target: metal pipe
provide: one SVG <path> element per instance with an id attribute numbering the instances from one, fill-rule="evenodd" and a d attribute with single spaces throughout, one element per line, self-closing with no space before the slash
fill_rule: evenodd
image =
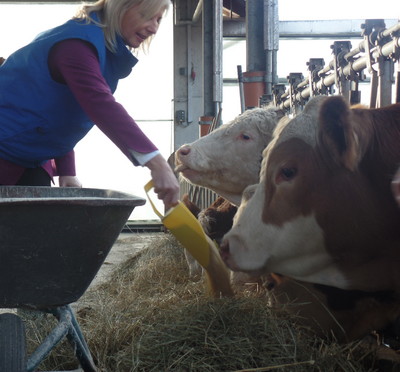
<path id="1" fill-rule="evenodd" d="M 380 56 L 388 57 L 392 56 L 395 49 L 400 47 L 400 38 L 396 37 L 391 41 L 382 46 L 379 50 L 375 48 L 371 51 L 373 61 L 376 60 Z M 361 71 L 367 67 L 368 56 L 363 56 L 349 63 L 343 67 L 342 73 L 346 76 L 350 76 L 352 72 L 357 72 Z M 327 76 L 323 76 L 322 71 L 329 72 L 325 69 L 321 70 L 319 74 L 321 78 L 316 84 L 317 88 L 320 89 L 331 86 L 335 83 L 335 75 L 336 74 L 332 73 Z M 299 92 L 293 97 L 298 100 L 306 99 L 310 97 L 310 88 L 309 86 Z M 281 108 L 290 108 L 290 101 L 291 100 L 287 99 L 278 106 Z M 397 25 L 392 27 L 391 29 L 400 30 L 400 23 Z M 298 85 L 308 85 L 308 78 Z M 283 94 L 281 98 L 285 98 L 288 96 Z M 386 30 L 381 34 L 387 34 Z M 331 62 L 329 65 L 331 66 Z"/>
<path id="2" fill-rule="evenodd" d="M 214 48 L 213 33 L 213 5 L 211 1 L 205 1 L 203 4 L 202 18 L 203 36 L 203 46 L 202 50 L 203 62 L 203 96 L 204 108 L 203 116 L 215 116 L 215 109 L 213 99 L 214 82 L 213 65 L 214 53 L 213 46 Z"/>
<path id="3" fill-rule="evenodd" d="M 221 103 L 222 101 L 223 82 L 222 63 L 223 53 L 222 55 L 223 35 L 223 0 L 214 0 L 213 3 L 213 83 L 213 101 L 217 103 Z M 216 108 L 215 114 L 219 110 Z"/>
<path id="4" fill-rule="evenodd" d="M 278 78 L 277 68 L 278 52 L 278 48 L 277 50 L 273 50 L 272 57 L 272 77 L 273 85 L 277 84 L 279 79 Z"/>
<path id="5" fill-rule="evenodd" d="M 263 29 L 263 1 L 246 1 L 246 53 L 247 65 L 246 72 L 259 71 L 265 71 L 265 58 L 263 36 L 263 34 L 259 31 Z"/>
<path id="6" fill-rule="evenodd" d="M 192 22 L 195 23 L 198 21 L 201 15 L 203 7 L 203 0 L 199 0 L 196 8 L 192 18 Z"/>
<path id="7" fill-rule="evenodd" d="M 192 56 L 191 58 L 192 52 L 191 47 L 192 43 L 191 38 L 192 40 L 192 25 L 187 23 L 186 28 L 186 43 L 187 65 L 187 72 L 186 76 L 187 92 L 187 116 L 186 120 L 187 124 L 188 125 L 193 122 L 192 115 L 192 83 L 189 75 L 189 71 L 191 71 L 192 65 Z"/>
<path id="8" fill-rule="evenodd" d="M 237 67 L 238 78 L 239 90 L 240 100 L 241 112 L 242 114 L 245 110 L 245 106 L 244 93 L 243 78 L 242 67 L 243 66 L 239 65 Z"/>
<path id="9" fill-rule="evenodd" d="M 71 326 L 71 314 L 68 312 L 62 312 L 59 319 L 57 324 L 46 337 L 42 342 L 34 351 L 30 356 L 27 361 L 27 371 L 31 372 L 35 370 L 40 364 L 49 354 L 55 346 L 57 346 L 68 333 Z"/>
<path id="10" fill-rule="evenodd" d="M 276 59 L 274 55 L 278 49 L 279 41 L 279 29 L 278 6 L 278 0 L 264 0 L 264 34 L 265 64 L 265 93 L 268 99 L 272 100 L 272 87 L 275 81 L 277 80 L 275 76 L 277 70 L 276 65 Z"/>
<path id="11" fill-rule="evenodd" d="M 379 69 L 378 102 L 378 107 L 383 107 L 389 105 L 392 101 L 392 89 L 384 89 L 392 85 L 393 69 L 393 60 L 380 58 L 379 65 Z"/>
<path id="12" fill-rule="evenodd" d="M 265 94 L 272 97 L 272 60 L 273 62 L 272 55 L 272 50 L 266 50 L 266 63 L 265 82 Z"/>

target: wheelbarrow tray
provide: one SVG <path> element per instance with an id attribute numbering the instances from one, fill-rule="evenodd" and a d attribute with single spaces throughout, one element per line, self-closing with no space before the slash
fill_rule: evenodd
<path id="1" fill-rule="evenodd" d="M 21 307 L 42 308 L 58 306 L 75 302 L 82 296 L 94 278 L 104 261 L 135 206 L 145 205 L 145 199 L 124 193 L 111 190 L 80 188 L 35 187 L 15 186 L 0 186 L 0 307 L 7 308 Z"/>

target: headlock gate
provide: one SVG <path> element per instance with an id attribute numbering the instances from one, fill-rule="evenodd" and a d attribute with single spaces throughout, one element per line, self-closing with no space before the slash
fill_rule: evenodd
<path id="1" fill-rule="evenodd" d="M 312 58 L 307 62 L 308 72 L 305 78 L 302 73 L 290 73 L 287 77 L 287 84 L 280 83 L 272 86 L 272 95 L 264 95 L 259 98 L 259 106 L 272 104 L 285 110 L 288 114 L 293 115 L 301 111 L 310 98 L 317 95 L 323 95 L 340 94 L 347 98 L 350 105 L 361 103 L 360 83 L 370 81 L 369 108 L 375 108 L 382 107 L 395 102 L 400 104 L 400 22 L 387 29 L 383 19 L 368 19 L 361 26 L 361 32 L 362 40 L 357 47 L 353 49 L 350 41 L 335 41 L 331 46 L 333 58 L 326 67 L 323 58 Z M 191 200 L 202 208 L 209 206 L 217 196 L 214 192 L 206 188 L 192 185 L 181 179 L 181 195 L 188 193 Z M 395 83 L 394 96 L 393 100 L 393 84 Z M 212 125 L 211 130 L 216 126 Z"/>
<path id="2" fill-rule="evenodd" d="M 400 102 L 400 69 L 399 65 L 400 49 L 400 22 L 386 30 L 384 20 L 367 20 L 361 26 L 363 39 L 356 49 L 351 49 L 351 41 L 335 41 L 331 47 L 333 58 L 326 67 L 323 59 L 314 58 L 307 61 L 308 71 L 308 76 L 304 78 L 301 73 L 290 73 L 288 77 L 288 89 L 285 91 L 285 84 L 276 84 L 273 88 L 273 103 L 278 106 L 295 114 L 307 101 L 311 97 L 315 95 L 325 95 L 334 93 L 333 85 L 337 88 L 337 93 L 347 98 L 350 104 L 356 104 L 361 102 L 361 96 L 358 84 L 366 79 L 365 69 L 370 75 L 370 91 L 369 108 L 382 107 L 392 103 L 392 87 L 394 82 L 396 83 L 395 96 L 395 102 Z M 393 72 L 397 62 L 397 72 Z"/>

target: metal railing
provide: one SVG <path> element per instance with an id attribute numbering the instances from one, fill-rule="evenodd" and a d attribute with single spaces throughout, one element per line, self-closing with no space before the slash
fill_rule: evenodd
<path id="1" fill-rule="evenodd" d="M 301 73 L 292 73 L 288 75 L 288 90 L 284 84 L 276 84 L 273 88 L 273 101 L 276 106 L 294 113 L 303 107 L 309 98 L 315 95 L 330 94 L 334 92 L 333 86 L 336 86 L 337 93 L 346 97 L 352 105 L 360 102 L 359 83 L 365 80 L 365 69 L 370 74 L 371 90 L 369 106 L 372 108 L 385 106 L 392 103 L 392 84 L 396 81 L 395 102 L 400 102 L 400 90 L 399 86 L 400 72 L 399 64 L 400 50 L 400 22 L 386 30 L 384 20 L 367 20 L 361 26 L 363 38 L 357 48 L 351 49 L 351 41 L 335 41 L 331 47 L 333 58 L 326 67 L 323 59 L 313 58 L 308 61 L 308 76 L 304 78 Z M 396 75 L 393 69 L 396 62 L 398 65 Z"/>
<path id="2" fill-rule="evenodd" d="M 385 106 L 392 103 L 392 87 L 394 82 L 396 83 L 395 96 L 395 102 L 400 102 L 400 22 L 391 27 L 386 29 L 384 20 L 378 19 L 376 20 L 367 20 L 361 26 L 361 32 L 362 40 L 356 48 L 352 49 L 351 41 L 335 41 L 331 47 L 333 58 L 326 67 L 323 58 L 312 58 L 307 62 L 308 70 L 308 76 L 304 78 L 303 73 L 290 73 L 287 78 L 288 84 L 274 84 L 272 91 L 272 97 L 260 97 L 260 106 L 271 101 L 277 106 L 293 114 L 297 113 L 302 110 L 308 99 L 316 95 L 326 95 L 337 93 L 347 98 L 350 104 L 356 104 L 361 102 L 360 83 L 367 80 L 365 70 L 370 74 L 370 93 L 369 104 L 371 108 Z M 185 193 L 189 194 L 189 198 L 201 208 L 207 208 L 219 195 L 208 189 L 188 183 L 184 179 L 180 179 L 181 191 L 181 196 Z M 397 70 L 395 74 L 394 67 L 397 62 Z"/>

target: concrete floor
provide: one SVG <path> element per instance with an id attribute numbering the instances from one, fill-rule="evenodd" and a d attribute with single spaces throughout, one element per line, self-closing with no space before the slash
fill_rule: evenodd
<path id="1" fill-rule="evenodd" d="M 106 279 L 115 266 L 123 262 L 137 253 L 137 252 L 146 247 L 154 240 L 164 235 L 164 232 L 151 232 L 149 233 L 121 233 L 111 249 L 111 250 L 106 259 L 95 278 L 90 285 L 93 286 Z"/>

